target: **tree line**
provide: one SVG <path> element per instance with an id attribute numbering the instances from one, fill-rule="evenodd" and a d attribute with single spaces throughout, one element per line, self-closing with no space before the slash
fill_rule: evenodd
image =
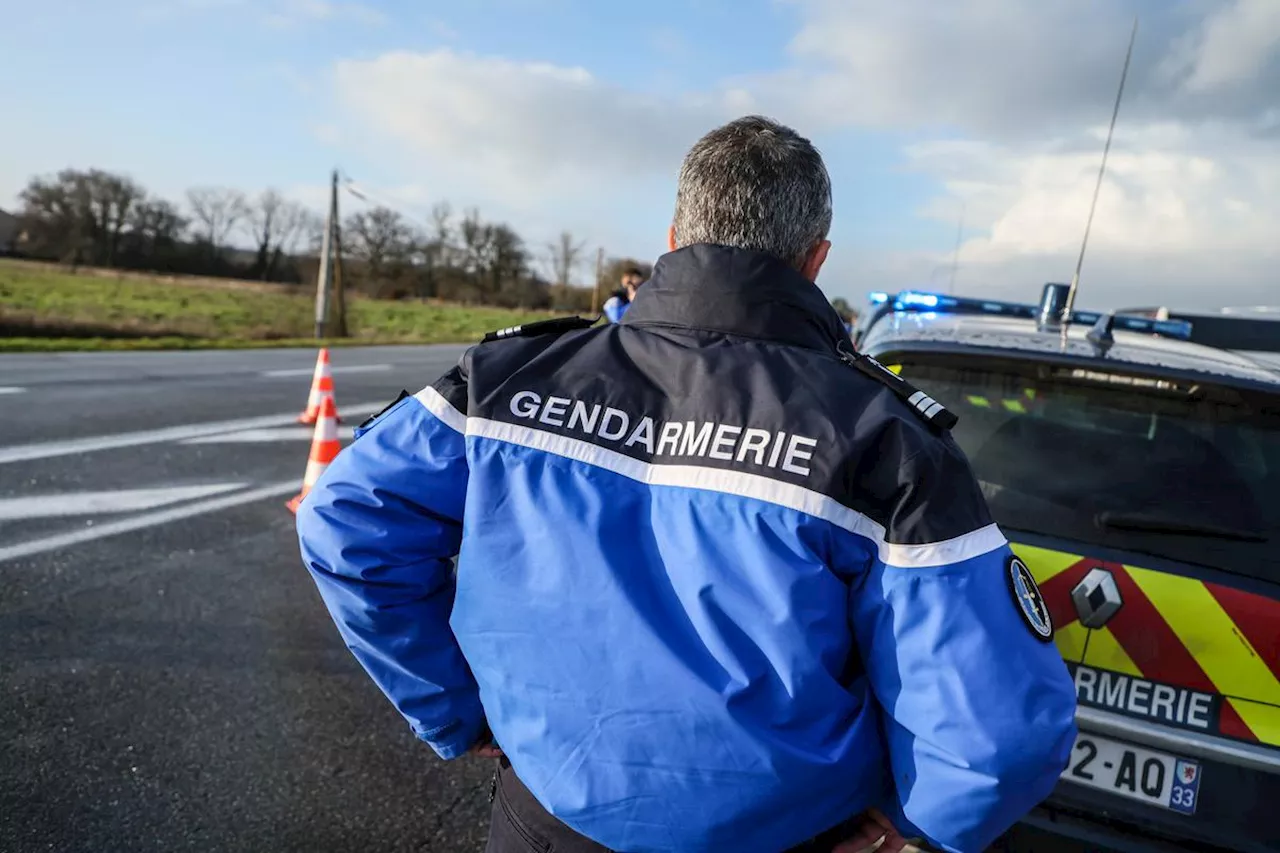
<path id="1" fill-rule="evenodd" d="M 33 177 L 19 196 L 17 253 L 27 257 L 60 262 L 71 266 L 86 265 L 184 275 L 244 278 L 309 286 L 314 285 L 325 220 L 271 188 L 253 196 L 224 187 L 195 187 L 186 192 L 182 205 L 153 194 L 129 176 L 97 169 L 65 169 L 54 175 Z M 567 232 L 551 243 L 534 248 L 508 224 L 488 221 L 475 208 L 458 212 L 442 201 L 423 222 L 381 205 L 345 216 L 338 231 L 345 286 L 375 299 L 419 298 L 523 308 L 586 312 L 592 307 L 592 288 L 579 285 L 595 279 L 595 256 L 588 257 L 586 244 Z M 599 301 L 606 299 L 626 265 L 650 266 L 627 258 L 610 257 L 601 269 Z"/>

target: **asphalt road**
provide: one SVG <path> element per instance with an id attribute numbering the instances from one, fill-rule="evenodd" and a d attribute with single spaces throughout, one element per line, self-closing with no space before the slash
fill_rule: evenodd
<path id="1" fill-rule="evenodd" d="M 320 851 L 481 851 L 487 833 L 489 766 L 478 758 L 444 763 L 414 737 L 339 641 L 302 566 L 286 500 L 296 493 L 309 449 L 309 429 L 289 425 L 306 401 L 315 353 L 303 351 L 0 356 L 0 851 Z M 454 364 L 459 347 L 333 350 L 337 402 L 348 428 L 405 390 L 416 391 Z"/>
<path id="2" fill-rule="evenodd" d="M 445 764 L 417 740 L 343 647 L 299 559 L 292 517 L 283 503 L 299 489 L 311 431 L 292 423 L 306 401 L 314 352 L 283 351 L 20 355 L 0 356 L 0 851 L 465 851 L 482 851 L 487 832 L 489 764 L 474 758 Z M 352 426 L 396 397 L 401 389 L 415 391 L 455 364 L 460 347 L 399 347 L 333 351 L 337 405 L 348 437 Z M 1016 849 L 1046 852 L 1072 849 L 1042 839 Z"/>

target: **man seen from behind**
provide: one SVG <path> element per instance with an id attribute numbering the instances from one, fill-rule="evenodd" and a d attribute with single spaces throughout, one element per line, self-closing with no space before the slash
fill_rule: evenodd
<path id="1" fill-rule="evenodd" d="M 712 131 L 694 145 L 682 164 L 667 253 L 617 323 L 567 331 L 543 326 L 471 348 L 447 374 L 377 418 L 330 466 L 299 508 L 298 525 L 303 557 L 346 644 L 415 731 L 442 759 L 502 751 L 488 851 L 854 851 L 877 841 L 890 853 L 915 836 L 955 853 L 980 851 L 1049 793 L 1067 762 L 1075 734 L 1073 684 L 1044 627 L 1051 624 L 1034 583 L 992 520 L 967 461 L 943 426 L 852 352 L 845 327 L 815 282 L 830 249 L 831 186 L 823 160 L 808 140 L 771 120 L 748 116 Z"/>

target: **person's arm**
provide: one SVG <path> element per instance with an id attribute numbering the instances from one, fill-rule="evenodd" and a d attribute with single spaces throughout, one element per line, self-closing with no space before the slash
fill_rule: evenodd
<path id="1" fill-rule="evenodd" d="M 624 308 L 624 304 L 620 298 L 616 296 L 612 296 L 603 305 L 602 310 L 609 322 L 615 324 L 619 322 L 622 316 Z"/>
<path id="2" fill-rule="evenodd" d="M 949 436 L 930 442 L 902 463 L 883 542 L 867 574 L 855 583 L 850 613 L 875 696 L 884 710 L 884 731 L 897 792 L 896 801 L 885 804 L 886 813 L 903 835 L 920 835 L 944 850 L 960 853 L 983 850 L 1051 792 L 1068 761 L 1076 733 L 1074 685 L 1051 639 L 1052 624 L 1030 574 L 1020 572 L 1006 540 L 993 523 L 967 460 Z"/>
<path id="3" fill-rule="evenodd" d="M 297 526 L 303 559 L 343 639 L 363 667 L 409 723 L 413 731 L 444 759 L 455 758 L 474 746 L 486 730 L 477 687 L 449 626 L 455 588 L 452 560 L 459 552 L 468 475 L 465 439 L 466 386 L 461 370 L 457 367 L 434 384 L 384 413 L 333 461 L 298 508 Z"/>

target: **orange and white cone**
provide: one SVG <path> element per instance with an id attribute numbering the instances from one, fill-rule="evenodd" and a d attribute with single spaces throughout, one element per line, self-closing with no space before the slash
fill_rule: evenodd
<path id="1" fill-rule="evenodd" d="M 304 424 L 315 424 L 320 416 L 321 402 L 326 397 L 334 399 L 334 387 L 328 352 L 327 348 L 322 348 L 319 352 L 307 405 L 305 410 L 298 418 L 298 422 Z M 337 416 L 335 403 L 334 415 L 336 423 L 341 423 L 341 418 Z"/>
<path id="2" fill-rule="evenodd" d="M 322 401 L 306 468 L 300 493 L 285 505 L 296 514 L 298 507 L 322 474 L 341 450 L 341 444 L 338 438 L 336 411 L 332 396 L 326 396 Z"/>

